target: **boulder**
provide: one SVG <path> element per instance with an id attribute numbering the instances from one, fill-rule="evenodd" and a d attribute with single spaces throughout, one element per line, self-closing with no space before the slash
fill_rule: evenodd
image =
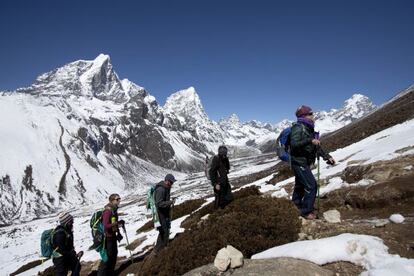
<path id="1" fill-rule="evenodd" d="M 394 223 L 399 224 L 403 222 L 404 222 L 405 218 L 401 215 L 399 214 L 394 214 L 390 216 L 389 220 Z"/>
<path id="2" fill-rule="evenodd" d="M 226 271 L 229 266 L 231 262 L 230 256 L 229 253 L 226 248 L 223 248 L 219 250 L 216 256 L 214 261 L 214 265 L 218 270 L 223 272 Z"/>
<path id="3" fill-rule="evenodd" d="M 330 210 L 323 213 L 323 216 L 326 221 L 330 223 L 340 223 L 341 221 L 341 216 L 339 211 L 337 210 Z"/>
<path id="4" fill-rule="evenodd" d="M 230 262 L 230 267 L 234 269 L 235 268 L 241 267 L 243 264 L 244 258 L 242 252 L 241 252 L 232 246 L 230 245 L 229 244 L 226 248 L 227 251 L 230 257 L 231 263 Z"/>

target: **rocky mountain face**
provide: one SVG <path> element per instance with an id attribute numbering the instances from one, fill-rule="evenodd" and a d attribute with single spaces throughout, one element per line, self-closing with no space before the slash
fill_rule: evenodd
<path id="1" fill-rule="evenodd" d="M 0 223 L 8 223 L 16 219 L 26 220 L 77 204 L 92 203 L 107 197 L 108 193 L 130 190 L 145 192 L 144 186 L 155 181 L 171 170 L 186 172 L 201 170 L 205 156 L 213 154 L 221 143 L 229 146 L 233 157 L 258 154 L 275 140 L 278 132 L 290 123 L 287 119 L 276 125 L 266 124 L 255 121 L 243 123 L 234 115 L 217 123 L 208 118 L 198 95 L 193 87 L 173 93 L 162 106 L 143 88 L 126 79 L 120 79 L 114 70 L 109 56 L 101 54 L 94 61 L 79 60 L 39 76 L 31 86 L 0 94 L 0 134 L 2 141 L 0 148 L 0 174 L 2 181 L 0 197 Z M 354 95 L 341 109 L 318 113 L 318 117 L 323 124 L 326 131 L 332 131 L 362 116 L 374 108 L 369 99 L 361 95 Z"/>

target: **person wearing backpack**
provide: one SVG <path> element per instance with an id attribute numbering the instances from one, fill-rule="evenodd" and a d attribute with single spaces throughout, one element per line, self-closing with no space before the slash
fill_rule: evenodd
<path id="1" fill-rule="evenodd" d="M 220 208 L 222 209 L 229 203 L 233 200 L 233 196 L 231 191 L 231 187 L 228 179 L 228 175 L 230 168 L 230 164 L 227 155 L 228 149 L 223 145 L 218 148 L 218 154 L 214 156 L 211 162 L 211 166 L 209 170 L 209 174 L 215 197 L 215 208 Z"/>
<path id="2" fill-rule="evenodd" d="M 59 225 L 55 229 L 52 238 L 52 243 L 54 250 L 54 252 L 52 256 L 52 260 L 54 265 L 55 275 L 60 276 L 67 276 L 68 271 L 72 271 L 72 276 L 77 276 L 80 274 L 81 266 L 79 260 L 83 254 L 83 250 L 77 253 L 74 248 L 73 229 L 73 216 L 66 212 L 62 212 L 59 216 Z"/>
<path id="3" fill-rule="evenodd" d="M 118 212 L 117 212 L 121 199 L 118 194 L 111 194 L 109 197 L 109 203 L 106 205 L 102 214 L 102 221 L 104 229 L 105 235 L 105 249 L 108 257 L 106 262 L 101 260 L 98 271 L 98 276 L 110 276 L 115 274 L 114 272 L 116 264 L 118 251 L 118 246 L 117 242 L 120 242 L 123 238 L 120 232 L 120 227 L 124 227 L 125 223 L 123 220 L 118 220 Z"/>
<path id="4" fill-rule="evenodd" d="M 327 163 L 332 165 L 335 164 L 335 160 L 321 148 L 319 137 L 319 133 L 315 132 L 314 129 L 315 120 L 312 109 L 308 106 L 302 105 L 296 111 L 297 122 L 291 127 L 290 140 L 290 146 L 291 166 L 295 175 L 295 183 L 292 200 L 299 209 L 302 217 L 312 220 L 317 217 L 314 211 L 314 205 L 317 193 L 317 183 L 313 174 L 312 175 L 311 167 L 315 162 L 317 156 L 321 156 Z"/>
<path id="5" fill-rule="evenodd" d="M 176 180 L 172 174 L 167 174 L 164 179 L 165 180 L 160 182 L 155 186 L 154 195 L 154 199 L 155 205 L 157 210 L 158 218 L 160 225 L 157 229 L 159 233 L 156 244 L 154 248 L 154 253 L 156 254 L 162 249 L 168 245 L 170 229 L 171 227 L 171 210 L 174 204 L 174 200 L 170 200 L 170 191 L 173 184 Z"/>

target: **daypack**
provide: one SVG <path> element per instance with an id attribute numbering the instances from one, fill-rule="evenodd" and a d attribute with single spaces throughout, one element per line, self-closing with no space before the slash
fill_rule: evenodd
<path id="1" fill-rule="evenodd" d="M 214 158 L 214 156 L 210 157 L 210 159 L 207 155 L 206 157 L 205 166 L 205 175 L 208 180 L 211 180 L 210 173 L 209 174 L 211 166 L 213 158 Z"/>
<path id="2" fill-rule="evenodd" d="M 65 231 L 65 230 L 61 228 L 55 229 L 57 228 L 53 229 L 49 229 L 42 232 L 41 239 L 41 253 L 42 257 L 50 258 L 53 257 L 57 248 L 53 248 L 53 237 L 56 233 L 61 231 Z"/>
<path id="3" fill-rule="evenodd" d="M 290 138 L 292 127 L 297 123 L 293 123 L 292 126 L 286 128 L 282 130 L 276 141 L 276 149 L 277 155 L 282 161 L 286 162 L 290 162 L 290 144 L 291 140 Z M 304 128 L 303 124 L 299 124 L 301 125 L 303 130 L 304 130 Z"/>
<path id="4" fill-rule="evenodd" d="M 205 175 L 208 180 L 211 180 L 210 171 L 212 164 L 212 162 L 214 158 L 214 156 L 211 156 L 209 159 L 206 155 L 205 168 Z M 217 173 L 220 178 L 220 174 L 218 171 Z"/>
<path id="5" fill-rule="evenodd" d="M 94 249 L 97 251 L 99 251 L 101 245 L 103 245 L 105 237 L 104 229 L 102 221 L 103 210 L 97 210 L 91 217 L 90 222 L 91 232 L 93 240 L 93 244 L 90 248 L 90 249 Z"/>
<path id="6" fill-rule="evenodd" d="M 151 210 L 152 215 L 154 224 L 154 228 L 157 228 L 161 226 L 158 215 L 158 213 L 154 198 L 154 193 L 156 189 L 156 185 L 152 185 L 149 189 L 147 193 L 147 210 Z"/>
<path id="7" fill-rule="evenodd" d="M 283 129 L 276 141 L 276 149 L 277 155 L 282 161 L 289 162 L 290 160 L 290 153 L 289 155 L 290 147 L 290 141 L 291 127 L 286 127 L 288 128 Z"/>

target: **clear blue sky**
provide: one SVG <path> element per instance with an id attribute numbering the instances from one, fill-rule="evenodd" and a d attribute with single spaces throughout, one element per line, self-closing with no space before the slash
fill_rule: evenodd
<path id="1" fill-rule="evenodd" d="M 276 122 L 284 118 L 293 118 L 294 109 L 301 104 L 307 104 L 317 110 L 341 106 L 343 101 L 357 91 L 369 96 L 376 104 L 380 104 L 401 90 L 414 83 L 414 1 L 342 1 L 336 0 L 318 1 L 139 1 L 42 1 L 0 0 L 0 89 L 13 89 L 31 84 L 37 75 L 78 59 L 93 59 L 100 53 L 109 54 L 116 71 L 121 78 L 127 78 L 146 88 L 163 105 L 168 94 L 192 85 L 196 88 L 210 117 L 216 120 L 233 112 L 238 114 L 243 121 L 257 119 L 266 122 Z"/>

